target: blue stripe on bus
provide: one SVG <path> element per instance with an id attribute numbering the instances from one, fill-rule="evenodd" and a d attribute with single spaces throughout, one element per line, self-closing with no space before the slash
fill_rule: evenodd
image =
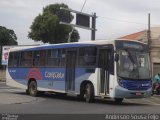
<path id="1" fill-rule="evenodd" d="M 123 87 L 129 90 L 149 90 L 147 89 L 151 88 L 151 80 L 140 80 L 142 81 L 134 80 L 122 80 Z"/>
<path id="2" fill-rule="evenodd" d="M 59 80 L 57 81 L 61 80 L 64 80 L 66 76 L 65 77 L 66 73 L 66 68 L 9 68 L 8 70 L 10 74 L 13 79 L 23 79 L 28 80 L 30 78 L 35 78 L 37 80 Z M 75 68 L 75 77 L 78 77 L 86 73 L 90 73 L 91 72 L 87 72 L 88 68 Z M 93 72 L 91 73 L 94 73 L 95 69 L 96 68 L 92 68 Z"/>
<path id="3" fill-rule="evenodd" d="M 65 76 L 65 73 L 66 69 L 64 68 L 10 68 L 8 69 L 10 74 L 13 79 L 21 79 L 28 80 L 30 78 L 35 78 L 37 80 L 59 80 L 57 81 L 62 80 L 64 80 Z"/>
<path id="4" fill-rule="evenodd" d="M 45 88 L 61 90 L 65 91 L 65 86 L 66 72 L 66 68 L 8 68 L 10 76 L 12 77 L 12 79 L 24 85 L 27 85 L 29 79 L 32 78 L 36 80 L 37 81 L 38 87 Z M 92 73 L 87 73 L 86 71 L 88 70 L 85 68 L 76 68 L 75 71 L 75 84 L 77 83 L 81 84 L 79 83 L 83 80 L 87 80 Z M 94 68 L 93 68 L 94 70 L 96 69 Z"/>

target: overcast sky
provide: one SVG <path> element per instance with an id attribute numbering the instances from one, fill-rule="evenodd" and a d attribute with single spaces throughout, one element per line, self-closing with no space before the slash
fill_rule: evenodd
<path id="1" fill-rule="evenodd" d="M 96 39 L 112 39 L 143 30 L 148 28 L 147 27 L 148 13 L 151 13 L 151 25 L 152 27 L 160 25 L 160 0 L 87 0 L 87 1 L 82 12 L 88 13 L 91 14 L 95 11 L 98 17 L 97 20 L 96 27 L 98 31 L 96 33 Z M 31 44 L 37 44 L 39 43 L 35 42 L 27 37 L 28 33 L 29 30 L 30 32 L 30 27 L 34 19 L 38 14 L 42 13 L 42 10 L 46 5 L 58 3 L 64 3 L 66 4 L 72 9 L 79 11 L 82 9 L 83 4 L 85 0 L 0 0 L 0 26 L 4 26 L 8 28 L 9 29 L 13 29 L 15 32 L 18 38 L 18 43 L 21 45 L 26 44 L 24 45 Z M 81 37 L 80 41 L 89 40 L 91 39 L 91 31 L 78 28 L 77 28 L 79 32 Z"/>

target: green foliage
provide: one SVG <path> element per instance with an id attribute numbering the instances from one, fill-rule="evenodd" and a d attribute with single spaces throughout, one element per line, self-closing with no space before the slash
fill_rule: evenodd
<path id="1" fill-rule="evenodd" d="M 38 15 L 35 19 L 30 28 L 31 28 L 31 30 L 28 35 L 28 37 L 36 41 L 40 41 L 46 43 L 64 43 L 68 41 L 69 34 L 72 30 L 73 29 L 72 26 L 65 25 L 59 24 L 59 19 L 61 16 L 63 14 L 63 17 L 68 18 L 70 18 L 68 22 L 71 22 L 73 19 L 73 17 L 70 12 L 66 11 L 63 11 L 63 13 L 62 12 L 60 9 L 60 7 L 68 8 L 68 6 L 62 3 L 63 4 L 53 4 L 49 5 L 44 8 L 43 9 L 43 13 Z M 71 42 L 74 42 L 78 41 L 79 37 L 79 35 L 78 31 L 74 29 L 73 33 L 71 37 Z M 61 12 L 62 14 L 60 14 Z"/>
<path id="2" fill-rule="evenodd" d="M 17 44 L 17 39 L 16 35 L 13 30 L 5 28 L 6 27 L 0 26 L 0 70 L 2 67 L 1 63 L 2 51 L 2 46 L 7 45 L 17 45 L 18 43 Z"/>
<path id="3" fill-rule="evenodd" d="M 19 44 L 17 43 L 17 39 L 16 35 L 13 30 L 8 29 L 2 26 L 0 26 L 0 43 L 1 47 L 3 45 L 15 45 Z"/>

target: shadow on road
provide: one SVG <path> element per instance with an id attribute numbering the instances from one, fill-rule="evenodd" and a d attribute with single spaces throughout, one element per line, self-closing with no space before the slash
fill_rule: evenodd
<path id="1" fill-rule="evenodd" d="M 75 102 L 85 102 L 85 100 L 82 100 L 76 96 L 69 96 L 65 94 L 56 94 L 46 93 L 39 96 L 40 97 L 52 100 L 52 99 L 55 100 L 55 99 L 60 100 L 70 101 Z M 121 103 L 123 104 L 115 104 L 114 100 L 110 99 L 104 99 L 106 100 L 102 99 L 97 99 L 99 98 L 95 99 L 94 103 L 91 104 L 99 104 L 108 105 L 123 106 L 149 106 L 149 104 L 145 103 L 147 104 L 143 103 L 140 103 L 128 102 L 128 99 L 127 101 L 125 100 Z M 24 92 L 20 92 L 22 93 L 14 93 L 17 94 L 26 95 L 26 93 Z M 90 104 L 89 102 L 88 104 Z"/>

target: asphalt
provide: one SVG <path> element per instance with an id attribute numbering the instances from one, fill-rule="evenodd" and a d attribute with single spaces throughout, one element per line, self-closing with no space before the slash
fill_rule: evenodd
<path id="1" fill-rule="evenodd" d="M 83 101 L 82 101 L 76 97 L 72 96 L 58 96 L 54 94 L 46 94 L 39 97 L 32 97 L 28 95 L 25 94 L 25 90 L 20 89 L 6 86 L 5 82 L 1 82 L 0 85 L 0 113 L 4 113 L 33 114 L 84 114 L 95 114 L 116 113 L 159 113 L 160 109 L 160 96 L 154 95 L 153 97 L 145 99 L 131 99 L 129 100 L 125 99 L 122 105 L 115 105 L 113 101 L 109 100 L 98 100 L 98 99 L 93 103 L 87 103 Z"/>

